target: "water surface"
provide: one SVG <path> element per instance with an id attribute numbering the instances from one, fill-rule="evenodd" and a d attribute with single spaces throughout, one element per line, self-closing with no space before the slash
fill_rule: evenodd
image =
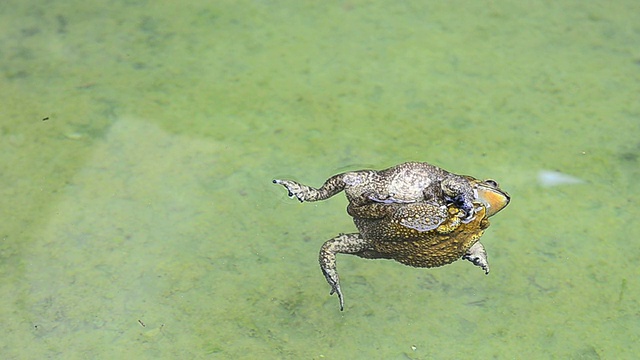
<path id="1" fill-rule="evenodd" d="M 2 237 L 0 244 L 0 315 L 4 321 L 0 350 L 4 359 L 168 358 L 413 359 L 497 358 L 631 359 L 639 350 L 638 296 L 640 136 L 640 32 L 635 1 L 527 3 L 501 0 L 489 3 L 470 1 L 436 2 L 358 1 L 204 1 L 191 3 L 134 1 L 5 2 L 0 7 L 0 53 Z M 292 178 L 318 187 L 332 173 L 365 167 L 383 168 L 409 160 L 430 162 L 455 172 L 497 179 L 512 196 L 512 204 L 495 217 L 483 238 L 493 272 L 488 276 L 464 260 L 438 269 L 414 269 L 389 261 L 338 256 L 346 307 L 341 313 L 319 269 L 316 256 L 322 242 L 340 232 L 354 232 L 343 195 L 322 203 L 300 204 L 271 183 L 271 178 Z M 582 183 L 541 186 L 539 171 L 555 171 L 580 179 Z"/>

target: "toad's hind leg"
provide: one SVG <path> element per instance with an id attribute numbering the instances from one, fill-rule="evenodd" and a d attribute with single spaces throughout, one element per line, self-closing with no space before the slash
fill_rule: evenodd
<path id="1" fill-rule="evenodd" d="M 336 254 L 340 253 L 347 254 L 356 254 L 364 251 L 367 247 L 363 238 L 359 233 L 353 233 L 349 234 L 341 234 L 325 242 L 322 246 L 319 255 L 319 262 L 323 273 L 331 288 L 330 296 L 336 292 L 339 299 L 341 312 L 344 308 L 344 304 L 343 295 L 340 288 L 338 272 L 336 266 Z"/>
<path id="2" fill-rule="evenodd" d="M 291 180 L 281 180 L 277 179 L 273 180 L 273 183 L 283 185 L 288 191 L 288 195 L 291 197 L 295 196 L 300 202 L 307 201 L 312 202 L 327 199 L 340 192 L 343 191 L 346 185 L 343 179 L 345 174 L 339 174 L 330 178 L 318 189 L 307 186 Z"/>

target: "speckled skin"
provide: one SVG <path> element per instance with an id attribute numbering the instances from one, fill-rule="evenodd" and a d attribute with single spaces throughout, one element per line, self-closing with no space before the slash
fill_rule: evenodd
<path id="1" fill-rule="evenodd" d="M 288 180 L 273 180 L 278 184 L 285 186 L 289 192 L 289 196 L 296 196 L 301 202 L 324 200 L 344 190 L 349 201 L 347 211 L 353 218 L 359 233 L 341 234 L 325 242 L 322 247 L 319 256 L 321 269 L 332 289 L 330 294 L 337 293 L 342 311 L 344 304 L 336 266 L 336 254 L 341 253 L 372 259 L 380 258 L 393 259 L 404 264 L 417 267 L 435 267 L 445 265 L 461 258 L 467 259 L 489 273 L 489 267 L 484 246 L 478 241 L 489 224 L 488 217 L 498 212 L 508 204 L 509 196 L 492 180 L 480 181 L 472 177 L 453 174 L 427 163 L 410 162 L 381 171 L 369 170 L 354 171 L 336 175 L 327 180 L 321 188 L 316 189 Z"/>
<path id="2" fill-rule="evenodd" d="M 477 204 L 475 216 L 467 223 L 461 219 L 461 210 L 454 207 L 449 207 L 447 212 L 449 216 L 444 222 L 434 229 L 429 231 L 420 231 L 404 226 L 402 222 L 406 215 L 415 216 L 420 216 L 421 208 L 424 204 L 418 203 L 406 212 L 402 205 L 382 205 L 389 210 L 387 216 L 377 219 L 371 219 L 353 218 L 362 238 L 369 239 L 367 248 L 353 254 L 365 258 L 384 258 L 393 259 L 401 263 L 416 267 L 438 267 L 452 262 L 461 258 L 473 244 L 477 242 L 489 224 L 484 206 Z"/>
<path id="3" fill-rule="evenodd" d="M 290 196 L 296 196 L 301 202 L 324 200 L 344 190 L 349 202 L 356 205 L 367 204 L 372 202 L 385 203 L 410 203 L 424 200 L 435 205 L 445 205 L 445 203 L 454 203 L 468 214 L 473 210 L 473 190 L 467 177 L 451 173 L 430 164 L 422 162 L 408 162 L 383 170 L 363 170 L 348 172 L 336 175 L 330 178 L 318 190 L 289 180 L 274 180 L 274 182 L 285 186 L 289 191 Z"/>

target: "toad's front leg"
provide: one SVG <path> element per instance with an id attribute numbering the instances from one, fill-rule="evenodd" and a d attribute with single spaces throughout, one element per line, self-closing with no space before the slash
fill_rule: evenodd
<path id="1" fill-rule="evenodd" d="M 359 233 L 353 233 L 349 234 L 341 234 L 325 242 L 322 246 L 319 255 L 319 262 L 323 273 L 331 288 L 330 296 L 336 292 L 339 299 L 341 312 L 344 308 L 344 302 L 343 295 L 340 288 L 339 279 L 336 266 L 336 254 L 340 253 L 349 254 L 356 254 L 364 251 L 368 248 L 366 242 Z"/>
<path id="2" fill-rule="evenodd" d="M 277 179 L 273 180 L 273 183 L 283 185 L 288 191 L 288 196 L 292 197 L 294 196 L 301 202 L 308 201 L 310 202 L 328 199 L 334 195 L 344 190 L 346 185 L 343 179 L 345 174 L 339 174 L 330 178 L 318 189 L 307 186 L 291 180 L 281 180 Z"/>
<path id="3" fill-rule="evenodd" d="M 483 245 L 478 241 L 469 248 L 462 258 L 467 260 L 471 262 L 475 265 L 481 268 L 485 271 L 485 274 L 488 274 L 490 270 L 489 265 L 487 259 L 487 254 L 485 249 Z"/>

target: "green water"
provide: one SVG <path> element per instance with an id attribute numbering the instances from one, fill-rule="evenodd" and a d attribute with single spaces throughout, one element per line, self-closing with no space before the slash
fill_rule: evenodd
<path id="1" fill-rule="evenodd" d="M 632 359 L 640 350 L 638 263 L 640 259 L 640 182 L 640 24 L 636 1 L 477 2 L 326 1 L 202 1 L 179 5 L 171 1 L 88 1 L 28 2 L 12 0 L 0 3 L 0 179 L 2 192 L 0 241 L 0 354 L 3 359 L 165 358 L 170 359 Z M 333 173 L 366 167 L 382 168 L 410 160 L 427 161 L 455 172 L 497 179 L 512 196 L 512 203 L 493 219 L 483 238 L 492 268 L 489 277 L 465 260 L 437 269 L 416 269 L 386 260 L 373 261 L 343 255 L 338 258 L 346 309 L 341 313 L 318 267 L 317 254 L 322 242 L 338 233 L 355 231 L 341 196 L 319 203 L 297 203 L 270 179 L 291 178 L 317 187 Z M 536 176 L 545 169 L 577 177 L 584 183 L 542 187 Z"/>

